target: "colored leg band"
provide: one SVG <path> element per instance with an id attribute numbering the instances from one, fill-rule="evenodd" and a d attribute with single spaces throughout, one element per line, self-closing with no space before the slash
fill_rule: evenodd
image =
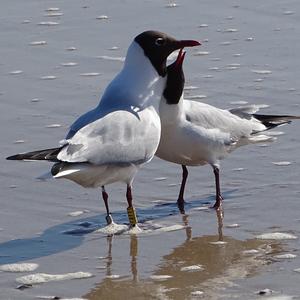
<path id="1" fill-rule="evenodd" d="M 138 222 L 135 209 L 132 207 L 128 207 L 127 210 L 128 218 L 131 226 L 135 226 Z"/>

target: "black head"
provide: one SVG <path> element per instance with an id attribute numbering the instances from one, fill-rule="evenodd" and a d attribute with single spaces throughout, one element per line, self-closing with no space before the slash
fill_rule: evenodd
<path id="1" fill-rule="evenodd" d="M 182 68 L 185 55 L 185 51 L 184 53 L 182 49 L 180 49 L 176 61 L 167 67 L 167 79 L 166 86 L 164 90 L 163 95 L 166 100 L 167 104 L 178 104 L 179 101 L 183 92 L 185 81 L 184 73 Z"/>
<path id="2" fill-rule="evenodd" d="M 146 31 L 136 36 L 135 40 L 142 48 L 145 54 L 149 59 L 156 70 L 160 76 L 166 76 L 166 60 L 169 55 L 174 51 L 186 47 L 191 47 L 200 45 L 200 43 L 196 41 L 192 40 L 178 40 L 164 33 L 156 31 Z"/>

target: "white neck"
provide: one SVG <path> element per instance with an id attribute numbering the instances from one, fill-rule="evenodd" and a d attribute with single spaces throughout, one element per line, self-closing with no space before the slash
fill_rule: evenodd
<path id="1" fill-rule="evenodd" d="M 183 93 L 182 95 L 178 103 L 179 104 L 168 104 L 165 98 L 163 96 L 160 103 L 159 110 L 160 117 L 161 119 L 161 123 L 166 125 L 169 124 L 177 124 L 180 119 L 184 118 L 183 97 Z"/>
<path id="2" fill-rule="evenodd" d="M 143 109 L 149 106 L 153 106 L 158 110 L 159 105 L 165 84 L 166 78 L 161 77 L 151 63 L 149 59 L 145 55 L 143 49 L 134 40 L 128 50 L 123 69 L 108 86 L 105 91 L 100 103 L 98 107 L 102 109 L 107 106 L 122 107 L 134 107 L 138 109 Z"/>

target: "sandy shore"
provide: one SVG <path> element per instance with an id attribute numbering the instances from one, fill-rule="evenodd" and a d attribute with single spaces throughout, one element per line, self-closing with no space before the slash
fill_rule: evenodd
<path id="1" fill-rule="evenodd" d="M 62 1 L 11 0 L 2 2 L 1 30 L 0 95 L 1 166 L 0 177 L 1 192 L 0 203 L 0 281 L 1 299 L 34 299 L 53 296 L 64 298 L 105 299 L 153 299 L 254 299 L 261 297 L 255 292 L 268 288 L 276 299 L 299 299 L 299 286 L 299 239 L 282 240 L 256 239 L 259 234 L 279 232 L 299 236 L 300 122 L 276 129 L 277 141 L 271 144 L 246 147 L 234 152 L 222 165 L 222 185 L 225 197 L 223 228 L 214 211 L 205 208 L 213 202 L 214 185 L 212 170 L 208 167 L 191 168 L 187 189 L 187 216 L 180 215 L 175 204 L 180 183 L 181 167 L 155 159 L 137 175 L 134 187 L 134 198 L 143 231 L 140 235 L 121 234 L 111 237 L 94 231 L 104 227 L 105 210 L 98 191 L 83 189 L 67 181 L 40 182 L 35 178 L 49 169 L 49 163 L 5 161 L 5 157 L 18 152 L 56 146 L 76 117 L 97 105 L 101 93 L 122 66 L 122 59 L 131 40 L 135 35 L 147 29 L 158 29 L 179 38 L 197 39 L 203 42 L 201 48 L 188 50 L 185 63 L 186 83 L 185 96 L 224 108 L 234 107 L 244 104 L 262 104 L 264 114 L 300 114 L 299 96 L 300 3 L 291 0 L 243 1 L 181 1 L 174 5 L 168 1 Z M 114 219 L 121 224 L 127 222 L 124 186 L 117 184 L 108 187 Z M 29 270 L 32 265 L 2 267 L 3 264 L 35 263 L 35 269 Z M 39 276 L 23 277 L 35 273 L 66 276 Z M 22 290 L 16 288 L 25 282 L 33 283 Z M 33 281 L 43 278 L 45 283 Z M 296 256 L 278 256 L 291 253 Z M 226 243 L 217 243 L 221 239 Z"/>

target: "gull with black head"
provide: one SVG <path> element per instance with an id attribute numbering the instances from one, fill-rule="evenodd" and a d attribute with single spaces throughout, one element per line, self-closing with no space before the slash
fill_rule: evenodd
<path id="1" fill-rule="evenodd" d="M 188 40 L 178 40 L 166 34 L 156 31 L 146 31 L 136 36 L 129 47 L 123 68 L 106 88 L 98 106 L 80 117 L 74 122 L 62 143 L 60 147 L 36 151 L 10 156 L 7 160 L 42 160 L 55 162 L 51 169 L 50 176 L 56 178 L 66 178 L 73 181 L 82 186 L 95 188 L 102 187 L 102 195 L 105 205 L 107 214 L 106 219 L 108 224 L 113 223 L 108 204 L 108 195 L 105 190 L 105 185 L 120 181 L 127 185 L 126 197 L 128 204 L 127 212 L 131 226 L 135 226 L 138 222 L 132 201 L 132 183 L 138 169 L 153 158 L 159 144 L 161 128 L 158 112 L 159 103 L 165 86 L 167 69 L 166 64 L 167 57 L 175 50 L 185 47 L 190 47 L 199 45 L 198 41 Z"/>
<path id="2" fill-rule="evenodd" d="M 253 105 L 227 110 L 220 109 L 204 103 L 184 99 L 183 94 L 185 79 L 182 65 L 184 60 L 185 54 L 181 49 L 175 62 L 167 67 L 167 80 L 159 110 L 161 121 L 161 137 L 159 146 L 156 155 L 164 160 L 182 165 L 182 181 L 177 203 L 181 212 L 184 213 L 184 194 L 185 186 L 188 174 L 187 166 L 196 166 L 208 164 L 212 166 L 215 175 L 216 197 L 214 208 L 219 209 L 222 201 L 219 173 L 220 161 L 226 157 L 230 152 L 243 145 L 274 140 L 274 138 L 267 135 L 266 131 L 280 125 L 288 123 L 294 119 L 300 119 L 300 116 L 276 115 L 267 115 L 255 114 L 260 107 Z"/>

